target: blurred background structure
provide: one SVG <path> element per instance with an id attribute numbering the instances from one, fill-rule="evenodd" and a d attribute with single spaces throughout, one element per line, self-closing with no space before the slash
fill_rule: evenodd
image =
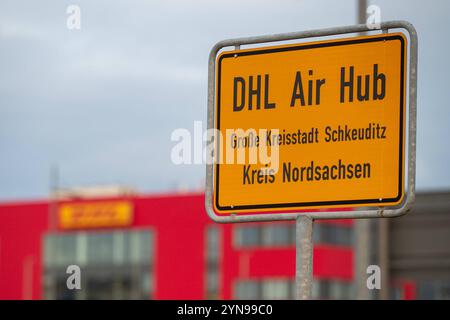
<path id="1" fill-rule="evenodd" d="M 0 299 L 292 299 L 294 295 L 295 257 L 295 224 L 290 222 L 221 225 L 211 222 L 204 211 L 204 197 L 202 193 L 147 195 L 125 193 L 121 196 L 95 198 L 53 199 L 59 209 L 51 211 L 51 201 L 28 201 L 0 204 Z M 389 299 L 450 299 L 450 191 L 422 193 L 418 195 L 416 207 L 406 218 L 388 219 L 387 246 L 379 250 L 377 229 L 371 233 L 367 249 L 371 264 L 380 265 L 380 254 L 387 256 L 386 270 L 382 269 L 382 278 L 388 272 L 387 287 L 382 287 Z M 360 286 L 355 276 L 355 241 L 355 222 L 351 220 L 317 221 L 314 228 L 314 268 L 313 297 L 317 299 L 354 299 L 358 297 L 356 288 Z M 81 290 L 67 290 L 67 265 L 79 265 L 82 271 Z M 370 290 L 366 288 L 365 298 L 376 299 L 382 297 L 382 290 Z M 50 221 L 57 221 L 53 227 Z"/>

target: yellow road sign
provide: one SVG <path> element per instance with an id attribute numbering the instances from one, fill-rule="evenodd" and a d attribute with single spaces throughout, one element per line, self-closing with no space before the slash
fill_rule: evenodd
<path id="1" fill-rule="evenodd" d="M 314 208 L 365 206 L 389 206 L 401 204 L 404 193 L 405 99 L 406 89 L 406 54 L 407 38 L 401 33 L 369 36 L 221 52 L 216 61 L 215 129 L 219 132 L 215 147 L 217 151 L 214 167 L 214 210 L 219 214 L 254 212 L 282 212 Z"/>
<path id="2" fill-rule="evenodd" d="M 125 201 L 103 201 L 101 202 L 73 203 L 61 204 L 58 211 L 59 215 L 59 225 L 61 229 L 77 229 L 98 228 L 121 227 L 128 226 L 132 223 L 133 211 L 132 203 Z"/>

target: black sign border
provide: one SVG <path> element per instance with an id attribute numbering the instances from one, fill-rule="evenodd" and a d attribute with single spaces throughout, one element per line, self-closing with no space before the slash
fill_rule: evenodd
<path id="1" fill-rule="evenodd" d="M 216 118 L 217 130 L 220 130 L 220 101 L 222 60 L 225 58 L 280 52 L 310 49 L 362 43 L 385 41 L 399 40 L 401 44 L 401 58 L 400 101 L 400 105 L 399 160 L 398 194 L 395 198 L 375 199 L 340 200 L 332 201 L 320 201 L 292 203 L 283 203 L 248 205 L 224 206 L 220 206 L 219 201 L 219 186 L 220 164 L 215 163 L 215 207 L 219 210 L 244 210 L 267 209 L 306 207 L 348 205 L 358 205 L 365 204 L 373 206 L 384 203 L 396 203 L 403 197 L 404 193 L 403 182 L 403 156 L 404 142 L 403 133 L 405 89 L 405 39 L 399 35 L 387 35 L 346 40 L 333 42 L 302 44 L 292 46 L 276 48 L 258 49 L 254 51 L 247 51 L 236 53 L 226 53 L 221 55 L 218 60 L 217 92 L 216 109 Z M 219 154 L 221 148 L 217 147 L 217 159 L 220 159 Z"/>

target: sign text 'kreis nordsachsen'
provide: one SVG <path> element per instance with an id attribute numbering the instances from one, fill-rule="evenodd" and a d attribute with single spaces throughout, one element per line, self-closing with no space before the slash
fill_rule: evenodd
<path id="1" fill-rule="evenodd" d="M 221 133 L 216 142 L 215 186 L 214 199 L 215 211 L 221 214 L 272 211 L 293 211 L 297 209 L 351 206 L 387 206 L 401 203 L 404 191 L 405 85 L 406 38 L 400 33 L 380 35 L 222 52 L 217 58 L 216 99 L 216 128 Z"/>

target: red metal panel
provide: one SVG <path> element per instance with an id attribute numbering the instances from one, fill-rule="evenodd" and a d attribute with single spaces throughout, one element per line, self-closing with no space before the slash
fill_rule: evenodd
<path id="1" fill-rule="evenodd" d="M 249 250 L 242 250 L 239 254 L 240 261 L 245 261 L 245 259 L 248 259 L 248 276 L 252 278 L 277 277 L 289 277 L 294 278 L 295 274 L 295 248 L 291 247 L 287 247 L 285 248 L 264 248 Z M 245 276 L 242 272 L 240 275 Z"/>
<path id="2" fill-rule="evenodd" d="M 238 258 L 238 254 L 233 248 L 232 244 L 233 242 L 232 236 L 233 234 L 232 229 L 232 225 L 223 225 L 223 245 L 222 249 L 223 255 L 222 270 L 222 287 L 223 289 L 222 294 L 222 298 L 226 300 L 232 299 L 232 284 L 233 280 L 237 277 L 238 273 L 238 265 L 236 262 Z"/>
<path id="3" fill-rule="evenodd" d="M 134 217 L 131 229 L 140 228 L 153 229 L 155 234 L 155 299 L 203 299 L 205 295 L 205 234 L 207 225 L 212 225 L 204 210 L 204 194 L 167 194 L 161 195 L 116 198 L 120 200 L 128 200 L 134 203 Z M 42 239 L 48 227 L 48 202 L 18 202 L 0 205 L 0 299 L 22 299 L 27 293 L 28 287 L 24 285 L 23 279 L 28 276 L 26 264 L 31 261 L 32 276 L 31 297 L 35 299 L 42 299 Z M 295 252 L 294 247 L 239 249 L 233 248 L 232 230 L 236 225 L 218 225 L 221 230 L 221 250 L 219 267 L 221 298 L 228 299 L 232 298 L 232 283 L 239 278 L 288 277 L 293 278 L 295 270 Z M 353 273 L 352 252 L 351 248 L 324 246 L 316 246 L 314 252 L 314 277 L 321 278 L 351 279 Z M 324 222 L 351 225 L 352 220 Z"/>
<path id="4" fill-rule="evenodd" d="M 203 211 L 204 195 L 187 195 L 178 197 L 164 196 L 152 198 L 140 198 L 135 201 L 135 227 L 151 226 L 155 229 L 156 247 L 157 256 L 155 269 L 156 273 L 155 299 L 203 299 L 205 292 L 204 276 L 205 266 L 205 244 L 204 240 L 206 224 L 210 222 Z"/>
<path id="5" fill-rule="evenodd" d="M 314 249 L 314 258 L 313 273 L 316 278 L 327 279 L 334 279 L 351 280 L 353 277 L 353 252 L 351 248 L 327 245 L 316 245 Z"/>
<path id="6" fill-rule="evenodd" d="M 42 255 L 41 252 L 42 236 L 47 227 L 47 219 L 48 205 L 42 204 L 18 205 L 8 205 L 0 206 L 0 299 L 41 299 L 41 292 Z M 29 281 L 24 282 L 24 279 L 29 279 Z"/>
<path id="7" fill-rule="evenodd" d="M 402 283 L 403 295 L 403 299 L 406 300 L 413 300 L 417 299 L 417 292 L 416 283 L 413 281 L 405 281 Z"/>

